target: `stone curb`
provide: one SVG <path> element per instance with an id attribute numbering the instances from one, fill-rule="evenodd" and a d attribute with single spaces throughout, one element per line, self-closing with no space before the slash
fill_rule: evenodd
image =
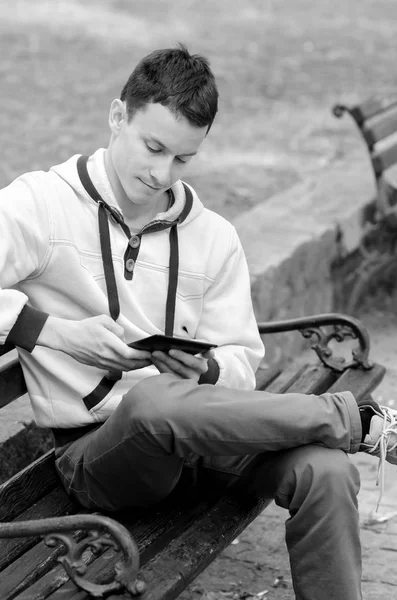
<path id="1" fill-rule="evenodd" d="M 368 157 L 360 150 L 330 165 L 316 176 L 304 181 L 258 205 L 238 217 L 234 222 L 246 254 L 251 277 L 253 305 L 258 320 L 263 321 L 291 318 L 335 311 L 335 282 L 332 275 L 332 265 L 337 260 L 342 262 L 357 249 L 363 236 L 366 214 L 375 197 L 375 184 Z M 264 339 L 270 362 L 296 354 L 302 346 L 302 337 L 294 333 L 274 335 Z"/>

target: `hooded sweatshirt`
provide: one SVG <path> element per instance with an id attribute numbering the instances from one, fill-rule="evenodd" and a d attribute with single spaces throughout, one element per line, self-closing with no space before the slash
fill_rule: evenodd
<path id="1" fill-rule="evenodd" d="M 35 344 L 48 315 L 71 320 L 79 320 L 110 313 L 109 302 L 98 222 L 98 203 L 88 194 L 79 177 L 76 156 L 46 172 L 31 172 L 20 177 L 0 192 L 0 345 L 9 342 L 16 344 L 37 424 L 44 427 L 69 428 L 105 421 L 118 405 L 125 393 L 142 379 L 159 374 L 154 366 L 123 373 L 92 401 L 92 394 L 106 378 L 107 371 L 82 364 L 63 352 Z M 117 321 L 124 329 L 127 343 L 165 331 L 165 321 L 170 291 L 170 231 L 177 228 L 176 260 L 177 274 L 172 332 L 174 336 L 207 341 L 218 346 L 213 352 L 217 367 L 213 384 L 242 389 L 254 389 L 255 372 L 264 353 L 252 307 L 249 274 L 243 250 L 234 227 L 221 216 L 205 208 L 192 188 L 178 180 L 172 187 L 173 204 L 165 213 L 159 213 L 151 223 L 133 236 L 136 244 L 130 244 L 123 227 L 112 216 L 107 218 L 112 260 L 119 307 Z M 109 206 L 121 213 L 106 173 L 103 148 L 87 159 L 88 173 L 98 193 Z M 133 246 L 134 259 L 129 258 Z"/>

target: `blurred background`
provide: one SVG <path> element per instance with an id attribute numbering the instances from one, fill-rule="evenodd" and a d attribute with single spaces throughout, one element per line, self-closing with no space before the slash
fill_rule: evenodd
<path id="1" fill-rule="evenodd" d="M 314 173 L 362 142 L 349 119 L 337 120 L 329 113 L 333 103 L 343 100 L 350 102 L 364 98 L 374 92 L 393 90 L 397 82 L 396 62 L 397 46 L 397 6 L 395 0 L 30 0 L 1 0 L 0 5 L 0 72 L 1 76 L 0 119 L 2 158 L 0 162 L 0 187 L 27 170 L 46 169 L 76 153 L 90 153 L 108 142 L 107 114 L 111 100 L 119 95 L 122 87 L 138 60 L 155 48 L 174 46 L 179 41 L 186 43 L 190 51 L 207 56 L 217 77 L 220 93 L 219 115 L 199 157 L 193 161 L 187 180 L 192 183 L 207 206 L 230 218 Z"/>

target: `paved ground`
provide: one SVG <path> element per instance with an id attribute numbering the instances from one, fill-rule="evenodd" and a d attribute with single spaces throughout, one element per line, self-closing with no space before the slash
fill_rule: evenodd
<path id="1" fill-rule="evenodd" d="M 284 522 L 288 516 L 286 512 L 273 504 L 246 529 L 236 544 L 231 545 L 181 597 L 182 600 L 212 600 L 253 598 L 269 600 L 293 600 L 295 596 L 291 587 L 288 558 L 284 543 Z M 373 514 L 380 489 L 376 485 L 377 460 L 367 455 L 357 454 L 351 458 L 360 470 L 362 483 L 359 500 L 363 555 L 363 600 L 395 600 L 397 596 L 397 571 L 396 567 L 397 549 L 397 468 L 387 463 L 385 495 L 377 515 Z M 389 371 L 375 395 L 377 400 L 385 404 L 397 405 L 397 312 L 391 306 L 371 310 L 370 314 L 361 317 L 371 332 L 373 359 L 385 365 Z M 274 581 L 281 576 L 287 587 L 273 587 Z"/>

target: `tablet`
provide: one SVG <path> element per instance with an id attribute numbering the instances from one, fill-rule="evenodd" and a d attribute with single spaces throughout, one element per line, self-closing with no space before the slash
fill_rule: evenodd
<path id="1" fill-rule="evenodd" d="M 178 349 L 193 355 L 205 352 L 218 345 L 192 339 L 181 338 L 162 335 L 154 335 L 129 343 L 128 346 L 140 350 L 147 350 L 152 352 L 156 350 L 167 352 L 171 349 Z"/>

